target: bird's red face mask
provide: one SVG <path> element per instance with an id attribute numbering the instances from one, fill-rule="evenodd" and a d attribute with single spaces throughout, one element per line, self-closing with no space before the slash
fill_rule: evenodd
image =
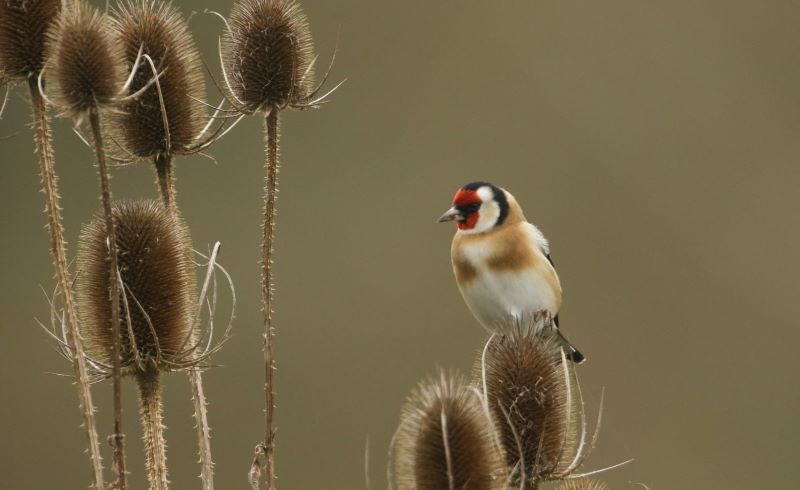
<path id="1" fill-rule="evenodd" d="M 456 193 L 453 202 L 453 207 L 448 210 L 439 218 L 438 222 L 455 221 L 459 230 L 470 230 L 474 228 L 480 217 L 479 211 L 482 204 L 482 200 L 476 191 L 467 189 L 459 189 Z"/>

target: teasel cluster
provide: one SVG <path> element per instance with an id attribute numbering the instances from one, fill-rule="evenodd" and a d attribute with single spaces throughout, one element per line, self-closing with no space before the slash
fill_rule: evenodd
<path id="1" fill-rule="evenodd" d="M 191 261 L 188 231 L 164 206 L 154 201 L 136 201 L 128 203 L 115 203 L 112 210 L 114 234 L 118 249 L 119 269 L 113 270 L 107 258 L 110 232 L 104 216 L 98 215 L 83 228 L 80 239 L 77 262 L 80 273 L 76 284 L 84 335 L 92 362 L 95 366 L 108 367 L 117 358 L 125 372 L 133 376 L 139 388 L 147 470 L 151 489 L 168 488 L 160 380 L 160 373 L 181 368 L 193 362 L 196 344 L 193 321 L 196 297 L 193 265 Z M 125 332 L 118 336 L 108 326 L 117 314 L 126 318 Z M 111 284 L 119 282 L 125 290 L 112 305 L 107 299 Z M 118 343 L 122 345 L 119 351 L 115 347 Z"/>
<path id="2" fill-rule="evenodd" d="M 472 389 L 464 378 L 441 372 L 438 377 L 423 381 L 409 397 L 402 411 L 401 423 L 396 433 L 393 450 L 395 483 L 398 490 L 430 490 L 457 489 L 488 490 L 504 488 L 508 481 L 508 471 L 505 464 L 504 451 L 496 437 L 494 422 L 488 415 L 478 392 Z"/>
<path id="3" fill-rule="evenodd" d="M 562 481 L 562 489 L 601 490 L 605 485 L 583 478 L 596 472 L 578 473 L 596 443 L 600 422 L 600 414 L 593 436 L 589 439 L 583 399 L 574 364 L 568 361 L 558 342 L 548 335 L 550 315 L 538 315 L 533 318 L 515 320 L 508 325 L 501 325 L 491 336 L 478 356 L 471 384 L 456 376 L 440 375 L 438 379 L 425 381 L 410 395 L 401 413 L 401 421 L 392 443 L 390 463 L 390 484 L 398 489 L 536 489 L 545 481 Z"/>
<path id="4" fill-rule="evenodd" d="M 47 75 L 53 105 L 61 110 L 63 115 L 74 118 L 76 125 L 88 117 L 97 164 L 103 213 L 108 239 L 106 250 L 109 279 L 109 291 L 112 313 L 110 323 L 113 342 L 113 355 L 111 359 L 113 383 L 114 425 L 113 435 L 109 439 L 113 447 L 113 468 L 116 474 L 115 487 L 124 489 L 127 485 L 122 424 L 122 407 L 121 390 L 119 292 L 120 285 L 117 279 L 117 247 L 112 216 L 110 179 L 101 127 L 101 113 L 113 109 L 120 101 L 123 72 L 122 58 L 111 38 L 108 18 L 84 2 L 68 3 L 57 21 L 48 32 L 47 47 L 48 61 L 40 79 Z"/>
<path id="5" fill-rule="evenodd" d="M 120 47 L 125 65 L 131 71 L 125 87 L 128 94 L 114 117 L 110 137 L 119 150 L 116 159 L 124 163 L 130 163 L 143 159 L 152 159 L 163 205 L 175 219 L 179 218 L 174 185 L 174 156 L 201 153 L 219 138 L 224 124 L 204 140 L 204 134 L 213 122 L 205 113 L 205 91 L 200 57 L 183 16 L 171 3 L 159 0 L 125 0 L 112 10 L 114 39 Z M 201 370 L 190 367 L 189 373 L 192 390 L 201 460 L 201 476 L 205 490 L 213 489 L 213 464 L 210 445 L 210 433 Z"/>
<path id="6" fill-rule="evenodd" d="M 219 43 L 219 53 L 224 82 L 223 90 L 232 112 L 242 115 L 263 115 L 266 144 L 265 153 L 265 187 L 263 209 L 261 250 L 261 291 L 264 320 L 265 410 L 265 428 L 263 441 L 257 445 L 249 477 L 253 489 L 259 488 L 261 475 L 265 475 L 267 489 L 274 489 L 274 430 L 273 421 L 275 401 L 274 378 L 274 329 L 272 316 L 274 311 L 273 250 L 276 225 L 279 161 L 279 113 L 286 108 L 301 109 L 320 107 L 340 84 L 324 95 L 318 96 L 327 79 L 330 67 L 320 83 L 314 86 L 314 48 L 308 21 L 299 4 L 291 0 L 241 0 L 235 4 L 228 18 L 222 17 L 225 23 L 225 31 Z"/>
<path id="7" fill-rule="evenodd" d="M 113 359 L 119 359 L 123 376 L 132 377 L 138 385 L 147 474 L 150 488 L 160 490 L 168 488 L 165 430 L 160 379 L 165 372 L 188 371 L 191 379 L 202 467 L 201 476 L 204 490 L 213 488 L 213 465 L 210 449 L 210 434 L 200 372 L 209 367 L 209 360 L 229 338 L 235 306 L 235 293 L 228 323 L 220 341 L 213 338 L 213 322 L 218 294 L 215 271 L 222 271 L 233 295 L 231 276 L 217 263 L 219 241 L 209 256 L 199 254 L 205 261 L 205 275 L 198 293 L 189 231 L 181 217 L 161 202 L 153 200 L 113 202 L 112 213 L 118 255 L 117 282 L 122 286 L 117 303 L 123 331 L 119 337 L 108 327 L 115 312 L 107 297 L 112 280 L 110 263 L 107 259 L 109 233 L 103 214 L 99 213 L 82 229 L 77 258 L 79 273 L 76 284 L 84 337 L 87 341 L 87 357 L 97 381 L 111 376 Z M 120 341 L 119 358 L 115 354 L 113 344 Z M 208 310 L 208 319 L 201 318 L 203 310 Z"/>
<path id="8" fill-rule="evenodd" d="M 96 428 L 94 404 L 89 383 L 89 376 L 79 329 L 77 310 L 72 290 L 72 278 L 69 270 L 64 236 L 57 176 L 55 170 L 49 117 L 45 99 L 40 89 L 42 71 L 46 62 L 47 31 L 52 28 L 61 12 L 62 0 L 5 0 L 0 2 L 0 73 L 6 83 L 26 83 L 30 95 L 35 145 L 40 169 L 50 241 L 49 249 L 63 306 L 64 341 L 67 346 L 77 383 L 80 408 L 87 439 L 89 457 L 92 473 L 92 488 L 100 490 L 104 487 L 101 452 Z"/>
<path id="9" fill-rule="evenodd" d="M 122 51 L 125 64 L 131 72 L 126 88 L 128 94 L 137 94 L 121 104 L 111 127 L 110 135 L 118 150 L 115 158 L 124 164 L 151 158 L 156 171 L 158 184 L 164 203 L 176 212 L 174 179 L 174 157 L 202 153 L 222 135 L 225 124 L 221 124 L 209 136 L 203 137 L 218 115 L 209 118 L 206 113 L 205 90 L 200 56 L 183 16 L 171 3 L 161 0 L 123 0 L 112 9 L 114 38 Z"/>
<path id="10" fill-rule="evenodd" d="M 148 475 L 151 488 L 168 488 L 159 378 L 164 371 L 188 371 L 192 386 L 202 467 L 203 490 L 213 489 L 213 465 L 210 448 L 210 432 L 201 372 L 209 366 L 209 359 L 229 337 L 235 300 L 232 295 L 231 314 L 221 338 L 213 334 L 217 292 L 216 273 L 222 271 L 233 294 L 231 278 L 217 262 L 219 242 L 207 257 L 197 252 L 203 264 L 192 262 L 192 248 L 174 200 L 171 181 L 172 155 L 201 152 L 220 137 L 224 122 L 207 138 L 201 139 L 218 117 L 205 118 L 200 60 L 180 14 L 167 2 L 155 0 L 129 1 L 115 8 L 112 19 L 82 1 L 0 0 L 0 82 L 25 82 L 30 92 L 36 146 L 42 175 L 53 260 L 58 285 L 51 301 L 51 333 L 63 355 L 73 362 L 92 470 L 92 489 L 106 489 L 90 387 L 93 382 L 113 377 L 114 395 L 113 467 L 117 477 L 108 488 L 123 489 L 127 486 L 121 419 L 122 405 L 120 385 L 123 376 L 133 377 L 139 386 Z M 70 275 L 62 225 L 49 123 L 48 105 L 75 122 L 74 130 L 95 153 L 100 185 L 101 210 L 84 229 L 79 242 L 77 278 Z M 115 204 L 112 200 L 108 159 L 122 163 L 151 156 L 169 179 L 159 179 L 163 204 L 147 201 Z M 206 268 L 198 300 L 195 277 L 196 264 Z M 87 121 L 92 137 L 84 137 L 80 128 Z M 109 140 L 117 150 L 107 157 Z M 128 56 L 131 45 L 137 45 L 134 57 Z M 150 124 L 157 118 L 164 126 Z M 89 341 L 87 353 L 82 338 Z"/>

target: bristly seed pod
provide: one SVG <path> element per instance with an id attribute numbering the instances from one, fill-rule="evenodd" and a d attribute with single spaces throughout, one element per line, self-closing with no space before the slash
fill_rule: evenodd
<path id="1" fill-rule="evenodd" d="M 107 16 L 101 13 L 84 2 L 80 1 L 66 8 L 59 20 L 48 33 L 48 67 L 51 72 L 49 79 L 54 82 L 56 104 L 65 110 L 71 116 L 76 116 L 86 113 L 91 109 L 109 105 L 114 101 L 121 88 L 123 72 L 121 52 L 113 41 Z"/>
<path id="2" fill-rule="evenodd" d="M 574 454 L 574 441 L 568 434 L 570 413 L 567 405 L 566 382 L 563 365 L 559 362 L 561 349 L 556 341 L 535 335 L 532 329 L 516 325 L 504 334 L 496 334 L 490 341 L 476 363 L 476 377 L 478 385 L 485 388 L 489 409 L 498 427 L 508 467 L 515 468 L 515 475 L 534 482 L 547 478 L 559 469 L 559 463 Z"/>
<path id="3" fill-rule="evenodd" d="M 0 0 L 0 66 L 10 80 L 22 80 L 38 76 L 45 64 L 45 44 L 46 32 L 59 15 L 61 8 L 61 0 Z"/>
<path id="4" fill-rule="evenodd" d="M 402 411 L 400 426 L 396 436 L 394 452 L 394 476 L 398 490 L 427 490 L 456 489 L 480 490 L 501 489 L 507 483 L 502 451 L 493 433 L 493 424 L 483 409 L 480 398 L 460 377 L 454 378 L 445 376 L 443 372 L 438 380 L 428 380 L 420 384 L 407 401 Z"/>
<path id="5" fill-rule="evenodd" d="M 608 486 L 604 483 L 599 481 L 585 478 L 581 478 L 577 479 L 572 479 L 562 482 L 558 489 L 559 490 L 608 490 Z"/>
<path id="6" fill-rule="evenodd" d="M 227 81 L 233 97 L 241 105 L 244 112 L 252 113 L 304 103 L 313 89 L 313 70 L 311 66 L 313 54 L 313 43 L 307 18 L 298 4 L 290 0 L 242 0 L 234 5 L 228 23 L 228 27 L 222 39 L 222 56 Z"/>
<path id="7" fill-rule="evenodd" d="M 123 51 L 127 72 L 137 67 L 128 91 L 133 94 L 150 84 L 144 92 L 130 99 L 120 107 L 121 115 L 115 125 L 118 129 L 116 138 L 126 151 L 135 156 L 141 158 L 190 153 L 197 143 L 195 139 L 205 124 L 206 115 L 202 105 L 198 100 L 203 100 L 205 91 L 200 57 L 184 19 L 176 8 L 170 3 L 158 0 L 130 0 L 119 5 L 113 10 L 115 38 Z M 158 74 L 158 79 L 146 57 L 151 59 Z"/>
<path id="8" fill-rule="evenodd" d="M 159 369 L 175 369 L 193 347 L 193 324 L 196 305 L 194 267 L 190 255 L 191 251 L 188 232 L 184 225 L 162 205 L 155 201 L 116 202 L 112 212 L 116 229 L 120 273 L 124 290 L 120 300 L 120 317 L 122 321 L 122 366 L 140 372 L 144 365 L 156 364 Z M 100 362 L 111 365 L 113 342 L 109 296 L 109 269 L 105 222 L 102 214 L 98 214 L 82 230 L 77 258 L 78 266 L 77 290 L 83 334 L 87 341 L 90 354 Z"/>

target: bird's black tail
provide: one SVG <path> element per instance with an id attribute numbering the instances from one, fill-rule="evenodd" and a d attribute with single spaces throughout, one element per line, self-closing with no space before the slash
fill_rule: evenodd
<path id="1" fill-rule="evenodd" d="M 563 347 L 567 358 L 576 364 L 581 364 L 586 360 L 584 355 L 572 345 L 569 342 L 559 331 L 559 337 Z"/>
<path id="2" fill-rule="evenodd" d="M 567 358 L 576 364 L 581 364 L 586 360 L 585 356 L 566 339 L 559 329 L 559 321 L 557 313 L 553 319 L 553 326 L 561 345 L 564 349 Z"/>

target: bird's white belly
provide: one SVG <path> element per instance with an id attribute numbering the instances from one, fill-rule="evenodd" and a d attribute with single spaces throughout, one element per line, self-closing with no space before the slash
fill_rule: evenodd
<path id="1" fill-rule="evenodd" d="M 530 318 L 537 312 L 543 310 L 549 310 L 554 316 L 558 311 L 559 303 L 552 285 L 548 283 L 544 276 L 535 270 L 492 272 L 484 270 L 480 272 L 476 278 L 461 289 L 462 296 L 475 317 L 482 323 L 485 328 L 494 329 L 514 318 Z"/>

